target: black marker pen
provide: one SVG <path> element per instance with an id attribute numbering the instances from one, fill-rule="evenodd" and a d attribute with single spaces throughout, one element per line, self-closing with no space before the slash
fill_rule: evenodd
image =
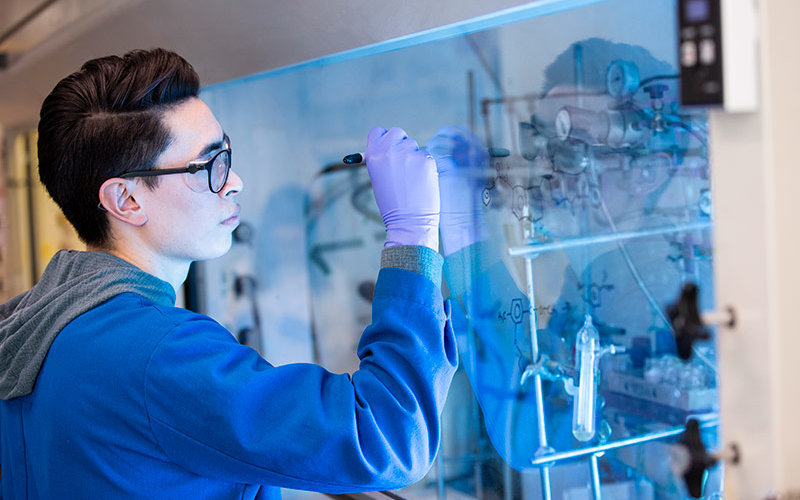
<path id="1" fill-rule="evenodd" d="M 354 153 L 345 156 L 342 161 L 345 165 L 356 165 L 361 164 L 365 162 L 365 153 Z"/>
<path id="2" fill-rule="evenodd" d="M 347 165 L 357 165 L 365 163 L 365 153 L 361 152 L 359 153 L 355 153 L 347 155 L 343 158 L 342 162 Z M 426 148 L 423 146 L 417 149 L 423 150 Z"/>

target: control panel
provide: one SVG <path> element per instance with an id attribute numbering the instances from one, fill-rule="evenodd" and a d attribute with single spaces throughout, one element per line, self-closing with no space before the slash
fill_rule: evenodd
<path id="1" fill-rule="evenodd" d="M 721 30 L 720 0 L 679 0 L 679 40 L 681 75 L 681 102 L 685 105 L 722 105 L 724 93 L 721 45 Z"/>

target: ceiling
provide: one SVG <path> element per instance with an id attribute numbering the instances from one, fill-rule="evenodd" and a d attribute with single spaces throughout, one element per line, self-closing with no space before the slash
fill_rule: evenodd
<path id="1" fill-rule="evenodd" d="M 87 59 L 112 54 L 120 54 L 135 48 L 165 47 L 177 51 L 194 65 L 206 85 L 301 62 L 523 4 L 530 0 L 236 0 L 232 1 L 206 0 L 1 0 L 0 5 L 0 37 L 39 6 L 48 5 L 10 39 L 0 43 L 0 50 L 11 52 L 8 66 L 0 71 L 0 123 L 7 131 L 36 126 L 40 103 L 59 80 L 77 69 Z"/>

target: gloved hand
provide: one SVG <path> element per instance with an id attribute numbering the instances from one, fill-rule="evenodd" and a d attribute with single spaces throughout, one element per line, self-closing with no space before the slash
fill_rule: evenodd
<path id="1" fill-rule="evenodd" d="M 488 232 L 485 219 L 485 209 L 481 197 L 489 172 L 489 158 L 488 151 L 478 138 L 465 126 L 444 126 L 426 143 L 427 150 L 435 159 L 439 176 L 439 187 L 441 199 L 441 213 L 440 228 L 442 237 L 443 253 L 447 256 L 465 247 L 488 238 Z"/>
<path id="2" fill-rule="evenodd" d="M 365 158 L 377 203 L 387 231 L 387 238 L 384 246 L 409 245 L 426 246 L 438 252 L 438 230 L 440 205 L 436 166 L 432 157 L 424 151 L 419 150 L 417 142 L 409 138 L 404 130 L 396 127 L 389 130 L 376 126 L 369 132 L 365 154 Z"/>

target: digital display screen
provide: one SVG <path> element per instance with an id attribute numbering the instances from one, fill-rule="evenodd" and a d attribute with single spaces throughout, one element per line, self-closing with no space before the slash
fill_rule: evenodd
<path id="1" fill-rule="evenodd" d="M 687 21 L 692 22 L 701 22 L 709 19 L 710 15 L 710 6 L 708 0 L 687 0 L 684 4 L 684 16 Z"/>

